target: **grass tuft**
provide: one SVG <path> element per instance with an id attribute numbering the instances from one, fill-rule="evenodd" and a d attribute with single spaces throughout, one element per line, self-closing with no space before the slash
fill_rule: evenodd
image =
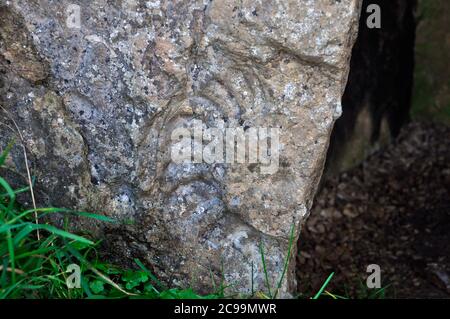
<path id="1" fill-rule="evenodd" d="M 10 185 L 4 178 L 0 177 L 0 299 L 13 298 L 39 298 L 52 299 L 59 298 L 70 299 L 87 298 L 91 299 L 120 298 L 173 298 L 177 299 L 186 298 L 219 298 L 221 294 L 213 294 L 205 296 L 198 295 L 191 289 L 167 289 L 139 260 L 135 260 L 137 270 L 125 269 L 100 261 L 97 257 L 96 249 L 99 243 L 90 238 L 83 237 L 52 225 L 36 222 L 42 221 L 44 217 L 50 214 L 62 214 L 66 219 L 74 215 L 84 218 L 92 219 L 100 222 L 113 223 L 112 219 L 102 215 L 57 208 L 40 208 L 24 209 L 16 200 L 16 195 L 30 190 L 30 186 L 15 190 Z M 70 286 L 68 282 L 73 273 L 68 271 L 73 264 L 80 268 L 80 288 Z M 13 144 L 11 142 L 0 155 L 0 168 L 4 165 Z"/>
<path id="2" fill-rule="evenodd" d="M 4 178 L 0 177 L 0 298 L 78 299 L 82 298 L 95 299 L 147 298 L 156 299 L 212 299 L 225 298 L 224 292 L 229 286 L 222 280 L 214 293 L 204 296 L 198 294 L 191 289 L 167 288 L 140 260 L 135 259 L 136 269 L 126 269 L 100 261 L 96 250 L 100 242 L 95 242 L 93 238 L 87 238 L 56 227 L 52 225 L 40 223 L 47 216 L 53 214 L 63 214 L 66 226 L 70 217 L 75 216 L 94 220 L 105 223 L 115 223 L 113 219 L 103 215 L 58 208 L 36 208 L 33 200 L 33 209 L 24 209 L 16 200 L 17 194 L 29 191 L 32 195 L 32 183 L 31 176 L 27 187 L 14 189 Z M 295 239 L 294 226 L 292 224 L 287 255 L 276 287 L 271 287 L 262 241 L 259 245 L 267 292 L 254 292 L 253 281 L 253 264 L 252 268 L 252 298 L 270 299 L 277 298 L 287 271 L 292 254 Z M 324 291 L 335 273 L 332 273 L 312 299 L 316 299 L 323 296 L 339 299 L 346 298 Z M 70 285 L 73 274 L 69 269 L 80 269 L 79 288 Z M 11 142 L 0 155 L 0 169 L 4 165 L 13 144 Z M 371 298 L 383 298 L 385 294 L 385 287 L 370 295 Z M 214 277 L 211 273 L 214 286 Z"/>

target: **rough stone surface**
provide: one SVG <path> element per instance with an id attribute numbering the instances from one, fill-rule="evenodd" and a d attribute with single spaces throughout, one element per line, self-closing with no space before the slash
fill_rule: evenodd
<path id="1" fill-rule="evenodd" d="M 223 279 L 230 289 L 246 293 L 251 289 L 266 290 L 259 245 L 263 244 L 270 284 L 274 287 L 283 270 L 292 224 L 297 237 L 301 225 L 308 213 L 322 171 L 332 125 L 341 113 L 341 98 L 347 78 L 351 50 L 357 31 L 360 4 L 358 0 L 308 0 L 146 1 L 79 1 L 21 0 L 0 2 L 1 126 L 0 141 L 4 146 L 14 135 L 11 117 L 20 127 L 38 183 L 40 201 L 49 204 L 106 213 L 122 222 L 118 225 L 80 225 L 93 230 L 100 230 L 114 256 L 122 262 L 136 256 L 147 262 L 161 279 L 176 284 L 207 290 Z M 175 164 L 170 156 L 172 130 L 181 125 L 190 126 L 195 118 L 210 127 L 223 120 L 226 127 L 267 127 L 280 129 L 280 167 L 274 174 L 262 174 L 258 166 L 242 164 Z M 76 29 L 68 18 L 67 7 L 77 3 L 81 9 L 81 27 Z M 292 259 L 282 289 L 283 294 L 296 289 Z M 24 168 L 19 149 L 13 153 L 13 161 L 18 171 Z"/>

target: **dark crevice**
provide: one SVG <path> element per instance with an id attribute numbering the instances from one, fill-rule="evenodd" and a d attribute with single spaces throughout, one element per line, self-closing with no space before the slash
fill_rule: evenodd
<path id="1" fill-rule="evenodd" d="M 353 135 L 362 135 L 357 126 L 358 118 L 366 108 L 366 123 L 371 127 L 366 127 L 367 143 L 363 143 L 362 147 L 369 148 L 377 143 L 381 139 L 382 122 L 385 118 L 388 128 L 388 134 L 394 138 L 399 134 L 401 127 L 409 121 L 409 113 L 411 101 L 413 83 L 415 30 L 416 25 L 415 18 L 416 0 L 364 0 L 360 20 L 358 37 L 352 52 L 349 77 L 345 92 L 342 99 L 343 109 L 343 116 L 337 120 L 333 130 L 327 158 L 326 171 L 338 171 L 349 167 L 348 163 L 341 164 L 346 156 L 346 146 L 351 140 Z M 368 29 L 366 22 L 370 14 L 366 12 L 367 5 L 375 3 L 379 5 L 381 10 L 381 28 Z M 359 157 L 351 160 L 356 164 L 364 158 Z M 365 149 L 359 153 L 366 154 L 371 150 Z"/>

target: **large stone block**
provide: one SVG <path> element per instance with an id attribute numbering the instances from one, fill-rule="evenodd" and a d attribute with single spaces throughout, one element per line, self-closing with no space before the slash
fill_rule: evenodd
<path id="1" fill-rule="evenodd" d="M 38 182 L 38 198 L 49 204 L 105 213 L 119 220 L 119 225 L 77 225 L 84 228 L 100 231 L 115 258 L 123 262 L 131 257 L 140 257 L 165 281 L 207 290 L 223 279 L 235 291 L 266 290 L 261 253 L 263 247 L 270 283 L 274 287 L 283 272 L 292 228 L 295 239 L 307 215 L 322 172 L 331 130 L 335 120 L 341 115 L 341 99 L 348 75 L 350 54 L 357 32 L 360 4 L 358 0 L 182 1 L 81 1 L 19 0 L 0 2 L 1 122 L 8 123 L 14 119 L 22 131 Z M 266 139 L 272 151 L 265 154 L 269 162 L 249 159 L 263 148 L 245 147 L 243 163 L 228 160 L 209 162 L 204 159 L 180 162 L 173 159 L 174 129 L 194 127 L 199 124 L 202 129 L 217 128 L 216 133 L 239 127 L 248 137 L 253 128 L 280 133 Z M 282 294 L 295 288 L 292 257 L 282 288 Z M 15 134 L 2 125 L 0 139 L 3 145 Z M 19 152 L 14 152 L 14 161 L 19 171 L 23 166 Z"/>

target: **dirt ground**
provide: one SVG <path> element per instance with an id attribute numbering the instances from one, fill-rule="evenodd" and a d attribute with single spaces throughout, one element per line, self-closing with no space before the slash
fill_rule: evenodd
<path id="1" fill-rule="evenodd" d="M 372 292 L 365 287 L 367 265 L 378 264 L 381 268 L 382 285 L 387 287 L 387 296 L 401 298 L 450 298 L 450 127 L 438 124 L 424 123 L 412 123 L 405 127 L 395 142 L 371 156 L 358 167 L 327 180 L 323 183 L 310 216 L 303 230 L 298 244 L 297 271 L 299 292 L 311 295 L 311 291 L 316 291 L 331 272 L 336 273 L 327 290 L 354 298 L 363 298 Z"/>

